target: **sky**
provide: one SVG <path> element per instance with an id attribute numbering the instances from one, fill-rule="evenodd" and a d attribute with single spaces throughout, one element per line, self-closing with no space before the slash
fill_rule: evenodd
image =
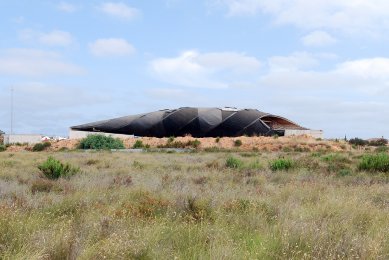
<path id="1" fill-rule="evenodd" d="M 360 137 L 364 138 L 389 136 L 389 1 L 385 0 L 196 0 L 110 1 L 0 0 L 0 130 L 11 132 L 11 88 L 14 88 L 14 134 L 35 133 L 66 136 L 70 126 L 122 116 L 178 107 L 223 107 L 252 108 L 286 117 L 306 127 L 323 131 L 326 138 Z"/>

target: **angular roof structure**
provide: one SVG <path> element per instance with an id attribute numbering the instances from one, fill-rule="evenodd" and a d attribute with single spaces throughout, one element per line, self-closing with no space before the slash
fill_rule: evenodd
<path id="1" fill-rule="evenodd" d="M 181 136 L 190 135 L 194 137 L 230 137 L 246 135 L 250 136 L 257 135 L 263 135 L 267 136 L 277 134 L 282 136 L 285 129 L 306 129 L 285 118 L 256 110 L 256 109 L 216 108 L 204 108 L 184 107 L 182 108 L 161 110 L 149 113 L 121 117 L 113 119 L 95 122 L 71 127 L 71 130 L 109 133 L 151 137 L 160 137 Z"/>

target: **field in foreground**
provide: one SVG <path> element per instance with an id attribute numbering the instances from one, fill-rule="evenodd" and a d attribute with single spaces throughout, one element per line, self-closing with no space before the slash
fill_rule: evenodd
<path id="1" fill-rule="evenodd" d="M 84 152 L 0 153 L 0 259 L 356 259 L 389 259 L 389 179 L 387 174 L 361 171 L 357 168 L 362 159 L 362 152 L 349 152 L 237 152 L 233 153 L 217 152 L 211 153 L 201 152 L 180 154 L 176 153 L 136 153 Z M 81 169 L 78 173 L 70 177 L 51 180 L 42 176 L 37 166 L 51 156 Z"/>

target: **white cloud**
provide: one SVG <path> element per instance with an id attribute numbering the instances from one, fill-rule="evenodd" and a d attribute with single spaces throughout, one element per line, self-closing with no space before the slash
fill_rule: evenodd
<path id="1" fill-rule="evenodd" d="M 314 55 L 310 53 L 304 52 L 297 52 L 287 56 L 275 56 L 271 57 L 268 61 L 270 69 L 273 71 L 293 71 L 303 69 L 312 68 L 318 65 L 320 63 L 319 62 L 318 58 Z"/>
<path id="2" fill-rule="evenodd" d="M 19 133 L 56 134 L 67 135 L 68 127 L 81 121 L 88 122 L 86 110 L 93 108 L 95 112 L 102 106 L 112 101 L 112 97 L 109 92 L 96 89 L 90 90 L 84 87 L 78 87 L 70 85 L 53 84 L 49 84 L 42 82 L 17 82 L 13 84 L 14 90 L 14 132 Z M 4 118 L 0 123 L 0 129 L 8 131 L 10 118 L 9 107 L 9 86 L 0 86 L 0 93 L 7 93 L 0 96 L 0 118 Z"/>
<path id="3" fill-rule="evenodd" d="M 74 5 L 70 3 L 66 2 L 62 2 L 58 4 L 57 8 L 62 11 L 65 12 L 69 13 L 73 13 L 73 12 L 77 11 L 77 7 Z"/>
<path id="4" fill-rule="evenodd" d="M 29 29 L 25 29 L 19 33 L 19 37 L 24 41 L 32 42 L 36 42 L 49 46 L 60 46 L 65 47 L 71 45 L 74 41 L 73 37 L 69 32 L 58 30 L 54 30 L 50 32 L 44 33 Z"/>
<path id="5" fill-rule="evenodd" d="M 358 94 L 375 98 L 389 97 L 389 58 L 381 57 L 375 58 L 359 59 L 341 62 L 336 64 L 331 68 L 327 70 L 313 70 L 312 68 L 301 66 L 301 60 L 295 63 L 293 58 L 288 62 L 280 63 L 284 66 L 273 66 L 274 58 L 269 58 L 268 62 L 269 70 L 261 76 L 260 85 L 278 89 L 301 91 L 316 93 L 326 93 L 325 95 L 333 95 L 333 93 L 343 94 L 348 93 Z M 281 57 L 276 57 L 277 61 L 278 59 L 289 61 L 290 57 L 293 57 L 293 53 L 291 56 Z M 311 55 L 317 58 L 317 62 L 320 63 L 321 55 Z"/>
<path id="6" fill-rule="evenodd" d="M 63 61 L 61 57 L 58 53 L 33 49 L 8 49 L 4 50 L 0 50 L 0 74 L 31 77 L 41 77 L 57 75 L 79 75 L 84 73 L 84 69 L 76 65 Z"/>
<path id="7" fill-rule="evenodd" d="M 102 57 L 105 56 L 125 56 L 133 54 L 135 51 L 135 49 L 130 43 L 123 39 L 117 38 L 110 38 L 106 39 L 99 39 L 94 42 L 89 44 L 89 47 L 90 51 L 93 55 Z"/>
<path id="8" fill-rule="evenodd" d="M 331 45 L 337 42 L 337 40 L 327 32 L 318 30 L 318 31 L 311 32 L 311 33 L 307 35 L 302 38 L 302 41 L 305 46 L 309 46 L 318 47 L 324 46 Z"/>
<path id="9" fill-rule="evenodd" d="M 207 53 L 202 54 L 196 51 L 185 51 L 177 57 L 171 58 L 161 58 L 153 60 L 150 65 L 153 74 L 159 79 L 165 82 L 181 86 L 211 88 L 224 88 L 239 81 L 239 83 L 242 83 L 240 78 L 244 77 L 248 74 L 256 74 L 259 70 L 261 64 L 256 58 L 248 56 L 244 54 L 231 52 Z"/>
<path id="10" fill-rule="evenodd" d="M 336 71 L 339 73 L 359 78 L 370 79 L 385 79 L 389 80 L 389 58 L 377 57 L 379 58 L 364 59 L 349 61 L 339 64 Z"/>
<path id="11" fill-rule="evenodd" d="M 332 29 L 354 33 L 357 32 L 363 32 L 376 33 L 388 29 L 389 25 L 389 1 L 381 0 L 313 0 L 309 1 L 299 0 L 274 0 L 270 1 L 266 0 L 209 0 L 218 5 L 227 7 L 229 16 L 250 15 L 254 15 L 260 12 L 272 16 L 276 24 L 291 24 L 303 29 L 324 29 L 322 28 Z"/>
<path id="12" fill-rule="evenodd" d="M 122 19 L 130 20 L 131 19 L 138 17 L 141 13 L 139 9 L 126 5 L 125 3 L 119 2 L 113 3 L 115 2 L 106 2 L 101 4 L 98 8 L 99 10 L 108 15 Z"/>

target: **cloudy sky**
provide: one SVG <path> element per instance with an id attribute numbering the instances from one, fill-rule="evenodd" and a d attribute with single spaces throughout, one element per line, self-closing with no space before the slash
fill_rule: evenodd
<path id="1" fill-rule="evenodd" d="M 253 108 L 287 117 L 306 127 L 324 130 L 326 137 L 362 137 L 389 136 L 389 9 L 388 0 L 200 0 L 108 1 L 2 0 L 0 6 L 0 130 L 10 132 L 10 88 L 14 87 L 15 113 L 14 133 L 39 133 L 53 135 L 67 135 L 68 126 L 126 115 L 184 106 L 232 106 L 240 108 Z"/>

